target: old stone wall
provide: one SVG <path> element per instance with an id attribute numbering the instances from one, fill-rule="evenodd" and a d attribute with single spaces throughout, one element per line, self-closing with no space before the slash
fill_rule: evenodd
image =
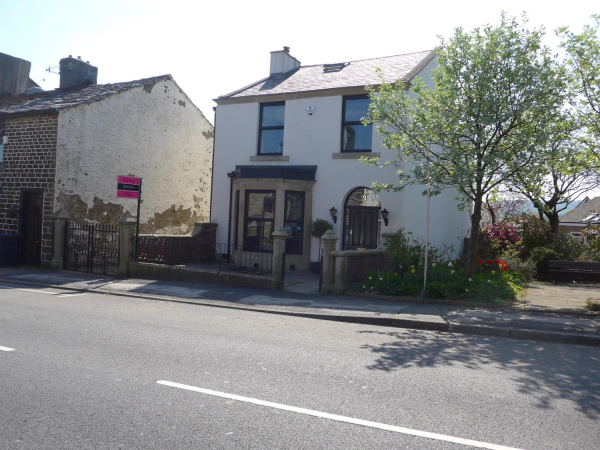
<path id="1" fill-rule="evenodd" d="M 49 262 L 52 258 L 52 218 L 54 199 L 58 119 L 57 115 L 39 115 L 26 117 L 6 119 L 5 135 L 9 139 L 4 148 L 4 162 L 0 170 L 0 233 L 15 235 L 19 234 L 19 214 L 21 191 L 28 189 L 34 189 L 43 193 L 42 262 Z"/>
<path id="2" fill-rule="evenodd" d="M 196 223 L 209 220 L 212 160 L 213 127 L 173 80 L 166 79 L 109 96 L 103 100 L 62 111 L 59 116 L 55 202 L 55 210 L 63 206 L 74 220 L 114 224 L 127 209 L 136 216 L 137 200 L 116 198 L 117 176 L 122 175 L 143 178 L 140 232 L 159 234 L 189 234 Z"/>

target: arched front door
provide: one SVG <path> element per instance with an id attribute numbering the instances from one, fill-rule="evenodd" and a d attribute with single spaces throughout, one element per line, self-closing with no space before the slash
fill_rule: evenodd
<path id="1" fill-rule="evenodd" d="M 344 205 L 344 219 L 343 248 L 347 250 L 355 250 L 361 248 L 372 249 L 377 247 L 379 238 L 381 202 L 376 192 L 371 189 L 363 187 L 353 189 L 346 198 Z"/>

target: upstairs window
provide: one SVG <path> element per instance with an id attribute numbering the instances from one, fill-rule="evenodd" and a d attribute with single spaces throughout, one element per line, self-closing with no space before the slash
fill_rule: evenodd
<path id="1" fill-rule="evenodd" d="M 259 136 L 258 155 L 279 155 L 283 154 L 284 123 L 285 102 L 278 102 L 276 103 L 264 103 L 260 105 L 260 121 Z"/>
<path id="2" fill-rule="evenodd" d="M 368 96 L 354 96 L 352 97 L 344 97 L 343 102 L 342 133 L 342 152 L 370 152 L 372 149 L 372 123 L 366 126 L 362 124 L 361 119 L 368 116 L 368 107 L 370 103 Z"/>

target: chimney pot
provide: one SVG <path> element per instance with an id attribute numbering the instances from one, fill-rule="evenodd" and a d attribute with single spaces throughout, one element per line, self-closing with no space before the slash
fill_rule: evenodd
<path id="1" fill-rule="evenodd" d="M 283 49 L 284 52 L 289 53 L 290 49 L 290 47 L 288 46 L 284 46 Z"/>

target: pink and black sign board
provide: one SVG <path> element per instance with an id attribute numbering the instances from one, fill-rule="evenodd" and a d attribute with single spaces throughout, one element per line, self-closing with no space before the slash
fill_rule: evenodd
<path id="1" fill-rule="evenodd" d="M 131 177 L 123 176 L 118 176 L 117 198 L 128 198 L 137 199 L 139 198 L 140 184 L 140 178 Z"/>

